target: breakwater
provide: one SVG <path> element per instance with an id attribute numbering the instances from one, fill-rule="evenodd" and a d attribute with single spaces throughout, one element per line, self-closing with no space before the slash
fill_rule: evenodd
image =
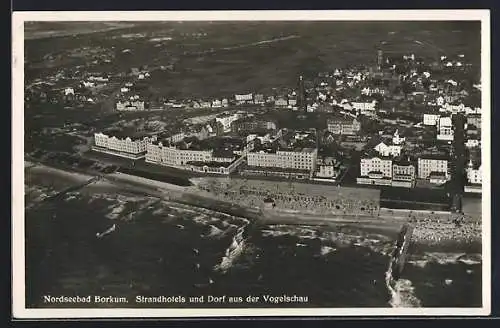
<path id="1" fill-rule="evenodd" d="M 408 248 L 410 243 L 413 232 L 413 228 L 409 223 L 405 223 L 402 228 L 398 236 L 394 250 L 391 257 L 390 266 L 390 272 L 392 280 L 398 280 L 402 274 L 406 260 Z"/>

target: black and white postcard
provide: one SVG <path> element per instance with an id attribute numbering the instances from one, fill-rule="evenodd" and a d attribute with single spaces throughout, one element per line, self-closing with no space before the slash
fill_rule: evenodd
<path id="1" fill-rule="evenodd" d="M 249 317 L 276 316 L 474 316 L 490 314 L 490 27 L 488 10 L 378 10 L 368 11 L 14 12 L 13 17 L 13 181 L 13 315 L 17 318 Z"/>

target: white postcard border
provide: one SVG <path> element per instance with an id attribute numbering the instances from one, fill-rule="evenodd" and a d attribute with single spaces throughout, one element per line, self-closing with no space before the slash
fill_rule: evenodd
<path id="1" fill-rule="evenodd" d="M 350 316 L 480 316 L 490 314 L 491 306 L 491 170 L 490 122 L 491 118 L 490 77 L 490 19 L 489 10 L 348 10 L 328 11 L 138 11 L 116 12 L 111 11 L 91 12 L 14 12 L 12 18 L 12 47 L 13 51 L 12 64 L 12 197 L 12 257 L 13 317 L 17 319 L 123 318 L 239 317 Z M 27 309 L 25 302 L 25 269 L 24 254 L 25 250 L 24 207 L 24 22 L 29 21 L 162 21 L 160 20 L 180 21 L 332 21 L 481 21 L 481 78 L 482 100 L 482 165 L 483 169 L 482 200 L 482 264 L 482 308 L 277 308 L 255 309 L 251 308 L 233 309 L 224 308 L 216 309 L 145 309 L 141 308 L 101 309 Z"/>

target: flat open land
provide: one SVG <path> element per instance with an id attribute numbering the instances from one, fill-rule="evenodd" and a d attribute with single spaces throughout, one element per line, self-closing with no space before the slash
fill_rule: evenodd
<path id="1" fill-rule="evenodd" d="M 376 52 L 379 47 L 387 53 L 415 53 L 420 56 L 436 58 L 443 53 L 463 53 L 472 60 L 478 61 L 480 41 L 475 35 L 479 25 L 473 22 L 421 22 L 404 23 L 328 22 L 202 22 L 187 24 L 175 22 L 139 23 L 132 27 L 100 33 L 29 41 L 26 45 L 27 69 L 27 79 L 37 76 L 41 71 L 30 69 L 30 62 L 37 63 L 48 53 L 81 47 L 85 43 L 112 49 L 117 54 L 113 62 L 95 67 L 96 71 L 124 70 L 145 65 L 152 67 L 174 64 L 173 71 L 153 71 L 151 77 L 152 88 L 159 93 L 183 98 L 221 96 L 254 91 L 265 91 L 277 87 L 296 87 L 298 74 L 312 75 L 319 71 L 363 63 L 373 65 L 376 61 Z M 76 58 L 64 65 L 84 65 L 85 61 Z M 121 54 L 124 49 L 129 49 L 131 53 Z"/>

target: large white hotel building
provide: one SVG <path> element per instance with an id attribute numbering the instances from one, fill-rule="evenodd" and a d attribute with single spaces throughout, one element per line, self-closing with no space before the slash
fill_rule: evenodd
<path id="1" fill-rule="evenodd" d="M 132 138 L 131 137 L 119 138 L 115 136 L 110 136 L 103 133 L 95 133 L 94 136 L 95 146 L 91 148 L 96 151 L 107 153 L 123 157 L 135 159 L 141 158 L 145 157 L 147 149 L 147 145 L 157 140 L 155 136 L 150 137 Z"/>
<path id="2" fill-rule="evenodd" d="M 286 169 L 295 169 L 311 171 L 311 170 L 315 170 L 317 161 L 317 148 L 304 148 L 299 150 L 279 150 L 274 153 L 262 151 L 258 152 L 249 152 L 247 155 L 247 162 L 249 166 L 260 167 L 272 167 Z"/>
<path id="3" fill-rule="evenodd" d="M 147 145 L 146 162 L 164 165 L 167 166 L 180 167 L 185 165 L 189 162 L 208 162 L 213 161 L 213 150 L 187 150 L 179 149 L 175 146 L 163 145 L 161 142 L 157 144 L 152 143 Z"/>
<path id="4" fill-rule="evenodd" d="M 418 159 L 418 177 L 421 179 L 429 179 L 440 176 L 444 180 L 449 180 L 450 176 L 449 173 L 448 160 L 445 156 L 431 155 L 424 155 Z"/>

